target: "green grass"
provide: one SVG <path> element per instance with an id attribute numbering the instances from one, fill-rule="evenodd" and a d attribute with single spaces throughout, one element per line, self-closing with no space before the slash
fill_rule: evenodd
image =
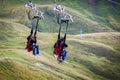
<path id="1" fill-rule="evenodd" d="M 22 0 L 16 1 L 12 0 L 9 4 L 9 2 L 10 1 L 4 0 L 4 2 L 7 2 L 7 6 L 2 5 L 2 9 L 0 9 L 0 15 L 2 15 L 0 20 L 0 80 L 15 80 L 19 78 L 21 80 L 62 80 L 60 79 L 69 80 L 118 80 L 120 77 L 120 67 L 119 69 L 120 63 L 119 65 L 120 57 L 120 48 L 119 50 L 120 45 L 119 43 L 120 39 L 119 32 L 112 32 L 87 34 L 83 34 L 81 40 L 80 39 L 80 35 L 72 35 L 75 34 L 79 34 L 79 31 L 82 26 L 83 30 L 83 33 L 85 33 L 90 32 L 88 33 L 103 31 L 103 30 L 110 31 L 113 29 L 107 25 L 111 25 L 107 23 L 106 22 L 107 18 L 104 16 L 108 16 L 106 15 L 100 16 L 92 14 L 91 10 L 91 5 L 86 5 L 87 0 L 85 0 L 77 4 L 77 0 L 73 1 L 71 0 L 65 0 L 65 2 L 64 3 L 60 1 L 59 2 L 64 5 L 66 5 L 66 7 L 68 11 L 72 14 L 76 14 L 75 18 L 75 22 L 70 24 L 68 31 L 67 40 L 68 46 L 69 44 L 68 51 L 68 56 L 66 61 L 60 64 L 59 64 L 53 56 L 53 45 L 56 40 L 59 25 L 54 22 L 53 15 L 54 13 L 51 11 L 53 2 L 49 1 L 43 2 L 39 1 L 39 4 L 46 4 L 40 9 L 44 11 L 50 12 L 50 15 L 46 14 L 45 15 L 45 20 L 39 22 L 39 27 L 43 31 L 37 34 L 38 42 L 37 42 L 40 47 L 40 52 L 41 52 L 39 56 L 35 56 L 25 50 L 26 37 L 29 35 L 30 29 L 25 26 L 28 21 L 26 13 L 26 9 L 23 6 L 24 4 Z M 110 23 L 113 24 L 118 25 L 119 19 L 114 18 L 116 17 L 111 16 L 110 18 L 109 16 Z M 106 24 L 101 24 L 97 22 L 97 18 L 101 19 Z M 99 8 L 103 4 L 101 1 L 97 7 Z M 15 19 L 10 19 L 9 16 L 10 16 L 13 15 Z M 98 27 L 93 27 L 96 23 Z M 64 28 L 62 26 L 62 32 L 64 32 Z M 9 8 L 7 8 L 11 5 L 10 4 L 14 5 Z M 50 3 L 49 8 L 47 4 L 47 3 Z M 109 12 L 109 10 L 105 10 L 105 12 Z M 21 3 L 17 6 L 16 3 Z M 1 11 L 3 11 L 6 10 L 5 12 L 1 13 Z M 65 4 L 68 1 L 68 5 Z M 118 26 L 115 28 L 119 28 Z M 109 4 L 105 5 L 108 6 Z M 103 12 L 100 13 L 104 13 L 104 10 Z M 109 9 L 109 7 L 106 8 Z"/>
<path id="2" fill-rule="evenodd" d="M 1 35 L 0 40 L 5 40 L 5 39 L 13 37 L 14 32 L 13 34 L 12 30 L 13 28 L 11 24 L 3 22 L 4 21 L 0 21 L 0 30 L 1 28 L 0 33 L 1 33 L 0 37 Z"/>
<path id="3" fill-rule="evenodd" d="M 103 76 L 110 79 L 119 79 L 119 70 L 118 72 L 116 71 L 120 68 L 117 66 L 119 62 L 118 63 L 120 55 L 115 52 L 114 53 L 112 49 L 112 52 L 109 47 L 107 48 L 106 46 L 106 49 L 103 45 L 99 45 L 98 43 L 91 44 L 91 42 L 84 42 L 80 41 L 80 43 L 76 41 L 77 42 L 73 42 L 73 41 L 68 44 L 73 43 L 71 44 L 75 46 L 70 49 L 74 49 L 74 51 L 71 51 L 69 57 L 70 57 L 69 60 L 76 62 L 79 64 L 82 64 L 88 68 L 93 72 L 96 74 Z M 111 68 L 108 66 L 112 66 L 113 64 L 115 68 Z M 110 73 L 109 74 L 109 69 L 112 72 Z M 77 49 L 78 47 L 78 45 L 80 49 L 79 50 Z M 113 74 L 116 74 L 116 76 L 114 75 L 113 77 Z"/>
<path id="4" fill-rule="evenodd" d="M 2 66 L 0 68 L 1 69 L 0 74 L 2 75 L 0 75 L 2 79 L 3 80 L 7 80 L 5 79 L 11 80 L 20 78 L 19 79 L 19 80 L 23 80 L 24 79 L 29 80 L 27 79 L 35 80 L 33 79 L 40 80 L 38 79 L 49 80 L 47 79 L 53 80 L 57 80 L 57 78 L 53 77 L 48 75 L 42 71 L 38 70 L 40 71 L 36 70 L 35 70 L 29 67 L 30 68 L 28 68 L 22 64 L 20 64 L 16 62 L 15 62 L 12 60 L 4 60 L 4 61 L 0 63 Z M 4 74 L 3 72 L 4 70 Z"/>
<path id="5" fill-rule="evenodd" d="M 118 12 L 114 12 L 116 13 L 112 14 L 111 9 L 112 6 L 106 2 L 104 1 L 99 1 L 99 3 L 97 3 L 96 7 L 99 13 L 99 14 L 103 14 L 101 15 L 97 15 L 94 13 L 93 12 L 94 7 L 86 0 L 84 1 L 80 1 L 80 2 L 76 0 L 74 1 L 67 1 L 65 0 L 64 2 L 58 1 L 58 3 L 60 3 L 66 7 L 67 12 L 68 12 L 73 15 L 74 23 L 71 23 L 69 26 L 68 33 L 71 34 L 79 34 L 80 32 L 80 28 L 84 29 L 83 30 L 83 33 L 90 33 L 97 32 L 112 31 L 116 30 L 119 31 L 119 16 L 117 16 L 119 12 L 120 11 L 116 8 Z M 44 20 L 39 23 L 42 26 L 39 26 L 43 33 L 44 32 L 57 32 L 58 30 L 59 25 L 55 23 L 53 15 L 54 15 L 54 11 L 53 13 L 52 9 L 54 6 L 53 1 L 37 1 L 37 0 L 33 2 L 37 3 L 38 2 L 37 6 L 38 5 L 43 6 L 45 7 L 41 7 L 40 10 L 43 10 L 41 11 L 45 12 L 45 20 Z M 19 1 L 12 1 L 9 3 L 8 3 L 9 1 L 4 1 L 4 3 L 10 4 L 10 3 L 14 5 L 15 7 L 9 8 L 8 10 L 7 6 L 3 9 L 7 9 L 3 11 L 2 10 L 0 14 L 3 19 L 5 17 L 10 18 L 12 16 L 16 19 L 20 19 L 16 21 L 22 24 L 26 25 L 27 21 L 27 15 L 26 10 L 24 6 L 26 1 L 21 0 Z M 20 4 L 15 6 L 15 3 L 19 3 Z M 20 7 L 19 5 L 23 5 Z M 107 7 L 107 9 L 105 8 L 103 7 Z M 103 15 L 104 13 L 106 15 Z M 116 15 L 116 17 L 113 16 Z M 46 5 L 41 5 L 44 4 Z M 48 4 L 49 2 L 49 6 Z M 67 2 L 67 6 L 66 4 Z M 106 3 L 106 5 L 104 4 Z M 3 4 L 2 6 L 4 6 Z M 104 9 L 106 10 L 103 10 Z M 50 14 L 47 14 L 48 13 Z M 106 14 L 107 13 L 109 14 Z M 45 26 L 47 27 L 44 27 Z"/>
<path id="6" fill-rule="evenodd" d="M 9 65 L 11 64 L 13 65 L 15 59 L 15 63 L 19 64 L 24 67 L 27 69 L 27 74 L 23 71 L 25 70 L 20 69 L 20 73 L 19 72 L 15 75 L 12 70 L 9 71 L 13 74 L 13 77 L 11 77 L 12 75 L 8 74 L 5 75 L 3 72 L 9 73 L 8 72 L 6 69 L 5 71 L 3 70 L 1 71 L 1 75 L 4 76 L 4 80 L 5 79 L 8 79 L 8 76 L 10 80 L 15 79 L 19 76 L 17 75 L 18 74 L 22 74 L 20 75 L 19 75 L 22 79 L 35 79 L 37 80 L 41 78 L 44 79 L 43 76 L 46 75 L 50 75 L 50 77 L 48 76 L 45 77 L 45 78 L 49 80 L 51 78 L 51 80 L 54 80 L 58 78 L 70 79 L 77 80 L 81 79 L 82 80 L 89 80 L 92 78 L 98 80 L 104 79 L 105 80 L 110 77 L 111 79 L 115 79 L 119 78 L 119 72 L 116 71 L 120 69 L 119 68 L 117 64 L 116 66 L 116 61 L 119 61 L 116 56 L 111 56 L 114 52 L 110 54 L 109 53 L 109 51 L 112 52 L 111 47 L 103 47 L 107 45 L 103 45 L 96 40 L 93 40 L 97 42 L 89 41 L 88 42 L 89 38 L 84 38 L 87 39 L 86 42 L 84 41 L 79 41 L 78 37 L 74 37 L 73 35 L 68 35 L 67 43 L 69 44 L 69 50 L 68 57 L 67 61 L 62 64 L 60 64 L 56 63 L 56 61 L 52 56 L 52 47 L 54 43 L 56 40 L 57 35 L 52 33 L 39 33 L 37 34 L 38 38 L 38 44 L 40 44 L 41 48 L 41 56 L 32 56 L 32 54 L 30 53 L 26 53 L 26 51 L 24 51 L 24 46 L 25 46 L 24 42 L 26 41 L 25 37 L 28 35 L 30 30 L 23 25 L 16 23 L 14 23 L 2 21 L 4 23 L 8 23 L 3 25 L 8 27 L 5 29 L 8 30 L 9 28 L 9 26 L 13 25 L 11 30 L 15 35 L 12 37 L 7 38 L 8 42 L 2 43 L 0 43 L 0 44 L 4 46 L 0 48 L 4 50 L 0 50 L 0 56 L 4 58 L 7 57 L 8 57 L 8 62 L 10 59 L 10 64 L 6 63 Z M 46 65 L 51 68 L 49 69 L 47 68 L 37 67 L 33 64 L 36 62 L 42 63 Z M 103 54 L 105 55 L 98 55 L 102 53 L 102 52 L 98 50 L 103 49 L 102 51 L 104 51 L 108 49 L 108 52 L 105 53 L 109 55 L 110 56 Z M 31 66 L 32 67 L 36 69 L 40 69 L 36 72 L 33 71 L 35 70 L 31 70 Z M 113 58 L 116 60 L 112 61 L 107 58 L 108 57 L 112 59 L 111 57 L 115 57 Z M 30 78 L 27 77 L 27 75 L 31 75 L 29 74 L 34 73 Z M 15 68 L 12 68 L 18 71 L 19 67 Z M 113 71 L 112 72 L 112 73 L 108 73 L 109 70 Z M 35 76 L 35 74 L 39 74 L 41 76 Z M 40 72 L 41 70 L 44 71 L 44 74 Z M 113 72 L 116 75 L 112 76 L 112 74 Z M 7 64 L 3 62 L 1 65 Z M 91 37 L 93 35 L 90 35 L 87 37 Z M 86 34 L 84 37 L 83 38 L 88 36 Z M 111 66 L 114 64 L 114 66 L 112 67 L 108 67 Z M 8 26 L 6 26 L 8 24 L 12 24 Z M 11 62 L 11 58 L 13 62 L 12 64 Z M 29 68 L 27 68 L 25 67 L 29 66 Z M 103 66 L 107 68 L 102 68 Z M 69 70 L 73 70 L 70 72 L 69 72 Z M 6 35 L 4 34 L 4 36 L 8 36 Z M 96 35 L 96 39 L 98 38 Z M 73 39 L 71 38 L 75 38 L 75 40 Z M 94 45 L 93 47 L 90 45 Z M 5 76 L 8 75 L 6 78 Z M 46 36 L 50 35 L 49 36 L 49 37 Z M 100 39 L 101 41 L 103 40 L 101 39 Z M 77 68 L 74 67 L 78 66 L 77 67 Z M 53 70 L 56 69 L 56 71 Z M 68 74 L 67 74 L 68 72 L 70 73 Z M 54 78 L 52 77 L 53 75 L 54 77 Z M 48 77 L 50 78 L 48 79 L 47 77 Z M 18 33 L 20 34 L 15 34 Z M 96 52 L 94 51 L 97 50 Z M 47 48 L 47 52 L 46 50 Z"/>

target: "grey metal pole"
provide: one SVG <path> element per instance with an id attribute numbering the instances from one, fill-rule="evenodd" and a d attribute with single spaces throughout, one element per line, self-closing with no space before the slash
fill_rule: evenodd
<path id="1" fill-rule="evenodd" d="M 80 30 L 80 39 L 82 39 L 82 32 L 83 32 L 81 27 Z"/>

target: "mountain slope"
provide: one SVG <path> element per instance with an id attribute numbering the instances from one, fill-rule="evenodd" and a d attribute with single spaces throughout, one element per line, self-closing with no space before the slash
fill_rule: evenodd
<path id="1" fill-rule="evenodd" d="M 63 63 L 59 64 L 55 58 L 53 56 L 53 49 L 54 41 L 55 43 L 57 37 L 57 33 L 54 33 L 58 31 L 59 25 L 54 22 L 53 20 L 53 16 L 49 15 L 45 12 L 46 19 L 42 21 L 39 22 L 39 26 L 43 31 L 37 34 L 38 44 L 39 46 L 40 44 L 40 55 L 36 56 L 32 55 L 32 52 L 28 53 L 25 49 L 26 42 L 26 38 L 29 34 L 30 30 L 30 28 L 26 27 L 26 23 L 30 23 L 27 18 L 26 11 L 26 10 L 23 6 L 23 0 L 16 1 L 21 4 L 17 5 L 15 4 L 16 2 L 12 1 L 9 3 L 14 4 L 9 10 L 8 8 L 9 6 L 0 11 L 0 41 L 0 80 L 15 80 L 19 78 L 21 80 L 62 80 L 114 80 L 119 80 L 120 78 L 120 67 L 119 69 L 120 63 L 119 64 L 120 58 L 120 48 L 119 50 L 120 44 L 120 32 L 106 32 L 87 34 L 82 34 L 82 39 L 80 39 L 79 31 L 79 27 L 72 27 L 70 26 L 75 26 L 76 23 L 70 24 L 69 32 L 70 30 L 72 35 L 68 34 L 67 37 L 67 44 L 69 45 L 68 50 L 68 55 L 67 59 Z M 71 7 L 67 7 L 68 12 L 69 10 L 71 14 L 76 14 L 75 18 L 77 23 L 79 23 L 78 26 L 82 24 L 83 19 L 92 25 L 95 24 L 93 23 L 98 24 L 97 22 L 92 20 L 88 18 L 84 18 L 82 14 L 77 10 L 72 9 Z M 41 6 L 41 10 L 52 13 L 52 6 L 50 1 L 42 2 L 45 4 L 45 3 L 49 3 L 51 4 L 44 5 Z M 82 20 L 77 22 L 77 17 L 80 18 L 82 17 Z M 77 30 L 77 35 L 73 35 L 73 33 Z M 5 1 L 9 4 L 7 0 L 3 0 Z M 73 28 L 76 29 L 76 30 L 73 30 Z M 71 1 L 69 3 L 73 1 L 71 0 Z M 3 13 L 1 13 L 2 10 Z M 83 25 L 85 24 L 84 22 Z"/>
<path id="2" fill-rule="evenodd" d="M 73 15 L 73 17 L 74 23 L 71 23 L 68 30 L 68 33 L 73 34 L 78 34 L 80 33 L 80 29 L 82 29 L 82 32 L 85 33 L 101 32 L 112 31 L 119 31 L 119 21 L 120 23 L 119 16 L 119 5 L 116 5 L 114 8 L 112 5 L 109 1 L 106 1 L 102 0 L 97 2 L 96 5 L 94 5 L 89 2 L 90 0 L 81 1 L 83 0 L 66 1 L 68 0 L 60 1 L 58 0 L 57 3 L 59 3 L 63 6 L 65 7 L 66 11 L 67 12 Z M 3 9 L 1 9 L 0 15 L 6 17 L 15 17 L 13 18 L 18 19 L 19 17 L 19 22 L 25 25 L 30 22 L 28 22 L 26 21 L 27 17 L 26 15 L 27 15 L 26 11 L 25 6 L 24 6 L 27 1 L 28 0 L 21 0 L 15 1 L 13 0 L 9 2 L 10 1 L 4 0 L 6 1 L 1 2 L 1 7 L 3 7 Z M 40 28 L 42 31 L 43 32 L 57 32 L 59 26 L 55 22 L 54 17 L 54 13 L 53 8 L 55 5 L 52 0 L 48 1 L 39 1 L 35 0 L 32 2 L 37 3 L 38 3 L 37 5 L 40 10 L 44 12 L 45 20 L 38 24 L 42 25 L 40 27 Z M 10 4 L 13 4 L 13 6 L 10 6 Z M 95 9 L 97 11 L 94 11 L 94 7 Z M 90 1 L 94 1 L 96 0 L 92 0 Z M 7 5 L 3 4 L 6 3 Z M 50 26 L 46 25 L 49 24 Z M 19 3 L 18 4 L 18 5 L 15 4 Z M 47 24 L 42 24 L 45 23 Z M 97 13 L 99 14 L 96 14 Z M 47 27 L 44 27 L 45 26 Z"/>
<path id="3" fill-rule="evenodd" d="M 111 78 L 112 79 L 118 79 L 119 77 L 119 71 L 117 71 L 117 69 L 119 70 L 119 53 L 118 53 L 108 45 L 104 45 L 98 42 L 94 42 L 89 40 L 94 34 L 93 34 L 83 35 L 83 39 L 86 39 L 84 40 L 79 40 L 79 35 L 78 37 L 73 35 L 68 35 L 68 39 L 67 41 L 69 45 L 69 49 L 68 47 L 69 52 L 67 61 L 63 62 L 65 63 L 59 64 L 57 63 L 56 59 L 53 58 L 52 53 L 52 45 L 53 45 L 55 40 L 56 40 L 55 36 L 57 36 L 56 34 L 44 33 L 38 33 L 38 43 L 41 47 L 41 52 L 40 56 L 35 56 L 31 54 L 33 53 L 27 53 L 24 48 L 25 46 L 26 37 L 29 33 L 30 30 L 23 25 L 17 23 L 6 21 L 1 20 L 3 24 L 4 23 L 5 23 L 4 28 L 9 26 L 5 26 L 8 24 L 12 24 L 13 25 L 11 30 L 12 34 L 9 35 L 13 36 L 8 38 L 6 34 L 3 35 L 7 37 L 7 41 L 3 43 L 1 39 L 1 43 L 0 41 L 1 48 L 0 53 L 1 57 L 0 58 L 1 72 L 1 76 L 4 76 L 4 79 L 8 79 L 9 78 L 10 80 L 18 78 L 18 73 L 22 80 L 23 79 L 35 79 L 37 80 L 42 78 L 47 80 L 51 79 L 52 80 L 58 80 L 61 78 L 73 80 L 92 80 L 94 79 L 99 80 L 103 79 L 106 80 Z M 11 72 L 14 76 L 10 78 L 9 77 L 13 75 L 8 74 L 8 72 Z M 95 34 L 96 36 L 95 39 L 97 39 L 98 36 L 97 35 L 101 35 L 99 34 Z M 6 28 L 7 33 L 9 29 L 10 28 Z M 16 74 L 16 71 L 18 71 L 16 75 L 15 73 L 14 75 L 14 71 Z M 28 75 L 31 75 L 31 77 L 26 76 Z M 109 73 L 109 70 L 111 70 L 111 73 Z M 117 33 L 113 33 L 111 34 L 115 34 Z M 100 54 L 103 53 L 104 51 L 104 54 Z M 50 35 L 49 36 L 49 37 L 46 36 Z M 108 53 L 111 52 L 110 54 Z M 114 74 L 113 76 L 111 75 Z M 46 50 L 47 48 L 47 52 Z M 103 67 L 104 65 L 104 69 Z M 88 76 L 89 74 L 89 78 Z"/>
<path id="4" fill-rule="evenodd" d="M 25 38 L 21 38 L 26 36 L 23 35 L 26 34 L 26 31 L 29 31 L 24 29 L 25 28 L 24 26 L 17 23 L 12 23 L 17 26 L 14 26 L 13 28 L 13 32 L 17 33 L 21 33 L 20 34 L 11 38 L 9 38 L 7 42 L 1 43 L 0 44 L 5 46 L 1 46 L 0 55 L 0 61 L 1 59 L 0 65 L 2 65 L 1 68 L 1 76 L 3 76 L 3 80 L 9 78 L 10 80 L 18 78 L 18 73 L 22 80 L 23 79 L 41 79 L 45 80 L 46 79 L 57 80 L 55 79 L 59 80 L 59 78 L 71 79 L 77 79 L 87 78 L 87 76 L 84 77 L 79 75 L 78 73 L 73 71 L 67 75 L 67 72 L 72 68 L 67 68 L 69 64 L 67 63 L 66 62 L 66 66 L 63 67 L 63 65 L 56 63 L 56 61 L 49 53 L 44 51 L 45 48 L 46 48 L 45 43 L 42 42 L 41 45 L 41 55 L 39 56 L 35 56 L 30 53 L 27 53 L 24 48 L 25 47 L 24 40 L 25 42 Z M 50 49 L 51 46 L 50 45 L 47 49 Z M 31 75 L 31 77 L 28 77 L 28 75 Z M 23 27 L 23 29 L 25 30 L 21 31 Z M 47 43 L 47 48 L 49 43 Z M 80 76 L 78 78 L 75 76 Z M 19 72 L 16 73 L 16 71 L 17 71 Z M 18 40 L 17 41 L 17 42 L 14 41 Z M 54 77 L 51 76 L 54 75 Z M 18 26 L 20 27 L 15 27 Z M 13 35 L 15 34 L 10 34 Z M 39 39 L 38 42 L 39 44 Z M 10 74 L 8 73 L 11 72 Z M 43 39 L 45 39 L 44 37 Z M 42 41 L 41 39 L 40 41 Z M 43 47 L 44 49 L 42 49 Z M 74 76 L 72 76 L 73 74 Z M 15 75 L 14 73 L 15 72 Z M 34 74 L 31 74 L 32 73 Z M 13 77 L 10 77 L 11 76 Z"/>

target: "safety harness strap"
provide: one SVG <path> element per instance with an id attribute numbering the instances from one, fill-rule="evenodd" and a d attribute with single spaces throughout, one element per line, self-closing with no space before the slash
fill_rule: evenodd
<path id="1" fill-rule="evenodd" d="M 37 31 L 39 19 L 38 17 L 37 20 L 36 27 L 34 35 L 35 37 L 37 33 Z"/>
<path id="2" fill-rule="evenodd" d="M 66 37 L 67 33 L 68 25 L 69 20 L 67 19 L 61 19 L 60 27 L 58 37 L 59 35 L 59 40 L 60 38 L 61 25 L 62 23 L 66 23 L 66 29 L 64 37 L 64 43 L 66 41 Z"/>
<path id="3" fill-rule="evenodd" d="M 60 39 L 60 35 L 61 29 L 61 25 L 62 21 L 60 24 L 60 26 L 58 36 L 58 41 Z"/>

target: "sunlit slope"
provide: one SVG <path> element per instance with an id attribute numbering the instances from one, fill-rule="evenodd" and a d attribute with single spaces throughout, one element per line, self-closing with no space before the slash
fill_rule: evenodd
<path id="1" fill-rule="evenodd" d="M 25 50 L 25 46 L 26 38 L 29 33 L 30 29 L 26 28 L 24 27 L 26 26 L 16 23 L 12 23 L 8 21 L 0 21 L 4 23 L 5 23 L 4 27 L 1 26 L 1 28 L 7 28 L 5 33 L 9 31 L 9 27 L 13 29 L 10 31 L 14 33 L 9 34 L 13 37 L 7 37 L 8 36 L 3 33 L 4 36 L 6 36 L 6 41 L 3 42 L 1 39 L 0 45 L 2 45 L 0 49 L 0 63 L 1 67 L 0 76 L 2 76 L 1 79 L 4 80 L 8 79 L 11 80 L 16 79 L 20 77 L 21 80 L 23 79 L 27 79 L 37 80 L 41 79 L 46 80 L 58 80 L 63 78 L 64 79 L 76 80 L 77 79 L 86 79 L 90 80 L 90 78 L 86 75 L 80 74 L 82 73 L 74 72 L 75 69 L 72 69 L 72 65 L 71 67 L 67 67 L 70 65 L 67 61 L 67 64 L 66 62 L 62 64 L 58 64 L 56 60 L 52 55 L 52 45 L 54 44 L 50 43 L 57 39 L 53 36 L 57 36 L 53 34 L 39 33 L 38 34 L 38 43 L 41 47 L 41 53 L 39 56 L 35 56 L 31 54 L 33 53 L 29 53 Z M 46 38 L 46 35 L 47 35 L 47 37 L 52 38 L 50 39 Z M 13 26 L 6 26 L 8 24 Z M 51 40 L 53 38 L 54 39 L 53 41 Z M 71 72 L 68 71 L 72 70 L 71 71 Z"/>
<path id="2" fill-rule="evenodd" d="M 87 34 L 81 35 L 83 34 L 79 35 L 77 35 L 74 37 L 79 39 L 82 38 L 82 40 L 87 40 L 91 41 L 95 42 L 93 41 L 105 44 L 110 46 L 114 48 L 115 50 L 120 51 L 119 46 L 120 48 L 120 33 L 118 32 L 102 32 L 104 33 L 99 33 Z"/>
<path id="3" fill-rule="evenodd" d="M 34 70 L 33 66 L 34 68 L 35 64 L 34 64 L 35 62 L 34 61 L 36 60 L 34 56 L 32 56 L 32 54 L 26 52 L 25 49 L 25 41 L 26 43 L 25 33 L 27 36 L 27 28 L 26 30 L 25 26 L 15 23 L 12 23 L 8 21 L 0 21 L 1 22 L 5 24 L 1 26 L 0 25 L 0 29 L 4 29 L 3 32 L 1 32 L 4 37 L 3 38 L 5 37 L 7 39 L 1 40 L 0 41 L 0 69 L 1 69 L 0 71 L 0 75 L 2 80 L 11 80 L 15 79 L 20 78 L 20 80 L 27 79 L 36 80 L 43 79 L 41 80 L 49 79 L 53 80 L 57 80 L 60 78 L 53 77 L 52 74 L 50 76 L 49 74 L 45 72 L 41 69 L 38 68 L 37 70 L 36 66 Z M 8 34 L 10 35 L 5 35 Z M 7 26 L 8 25 L 10 26 Z"/>
<path id="4" fill-rule="evenodd" d="M 73 36 L 75 35 L 68 35 L 67 42 L 69 45 L 68 49 L 69 51 L 67 60 L 63 63 L 62 64 L 58 64 L 56 60 L 52 55 L 53 45 L 56 40 L 57 34 L 43 33 L 38 33 L 37 36 L 40 47 L 41 52 L 39 56 L 35 56 L 25 50 L 25 46 L 26 38 L 29 34 L 30 29 L 21 24 L 12 22 L 7 20 L 1 20 L 0 22 L 2 23 L 0 27 L 0 28 L 6 30 L 1 32 L 1 33 L 4 37 L 1 38 L 0 43 L 0 59 L 1 71 L 0 75 L 5 77 L 0 79 L 8 79 L 12 80 L 13 79 L 17 79 L 19 75 L 21 79 L 37 79 L 35 80 L 43 79 L 50 80 L 48 79 L 55 80 L 64 79 L 69 80 L 67 79 L 74 80 L 94 80 L 94 79 L 98 80 L 102 80 L 102 79 L 106 80 L 119 79 L 119 62 L 120 56 L 119 51 L 118 51 L 112 46 L 106 43 L 105 45 L 102 41 L 103 39 L 103 42 L 105 38 L 101 38 L 100 37 L 103 36 L 107 39 L 111 38 L 106 36 L 109 36 L 109 34 L 105 33 L 107 35 L 103 35 L 103 33 L 83 35 L 83 36 L 82 40 L 79 39 L 79 35 Z M 115 35 L 117 33 L 112 33 L 113 35 L 112 37 L 119 37 L 119 35 Z M 112 38 L 111 40 L 118 42 L 120 40 Z M 101 42 L 98 42 L 97 39 L 99 40 L 99 38 L 100 38 Z M 28 75 L 32 75 L 29 78 Z M 94 35 L 94 39 L 92 39 L 93 37 Z M 119 44 L 118 46 L 115 47 L 119 47 Z M 8 34 L 10 35 L 5 35 Z M 110 70 L 111 72 L 108 71 Z"/>
<path id="5" fill-rule="evenodd" d="M 26 41 L 26 37 L 29 35 L 30 29 L 25 26 L 31 23 L 28 21 L 27 16 L 27 11 L 28 11 L 24 6 L 24 1 L 28 1 L 26 0 L 3 0 L 0 4 L 4 3 L 8 4 L 5 7 L 5 5 L 0 6 L 0 56 L 0 80 L 17 80 L 18 78 L 21 80 L 62 80 L 60 79 L 69 80 L 119 80 L 120 78 L 120 67 L 119 69 L 120 63 L 119 64 L 120 58 L 120 33 L 118 32 L 108 32 L 100 33 L 86 34 L 82 34 L 82 39 L 80 39 L 80 35 L 72 35 L 68 34 L 67 36 L 68 52 L 68 56 L 66 61 L 61 64 L 57 63 L 57 61 L 53 56 L 53 47 L 55 40 L 56 42 L 57 35 L 58 34 L 54 32 L 58 32 L 59 25 L 55 22 L 52 9 L 53 9 L 54 5 L 53 3 L 49 1 L 45 1 L 43 2 L 45 5 L 41 5 L 37 4 L 40 6 L 40 10 L 45 11 L 45 20 L 40 20 L 39 25 L 40 29 L 43 31 L 37 34 L 38 43 L 40 46 L 40 54 L 39 56 L 35 56 L 25 50 Z M 70 23 L 70 25 L 68 29 L 68 33 L 75 34 L 76 34 L 80 33 L 80 29 L 81 27 L 83 31 L 84 32 L 82 33 L 91 32 L 114 31 L 106 24 L 103 22 L 107 20 L 98 16 L 96 17 L 102 19 L 103 23 L 104 24 L 99 23 L 95 20 L 93 20 L 94 16 L 95 15 L 89 14 L 91 13 L 86 10 L 79 7 L 81 6 L 75 3 L 77 2 L 73 3 L 71 2 L 75 0 L 70 0 L 72 1 L 68 2 L 68 7 L 66 4 L 66 10 L 71 13 L 74 17 L 75 22 L 74 23 Z M 117 21 L 113 16 L 109 16 L 109 20 L 111 24 L 115 25 L 116 29 L 119 29 L 119 18 Z M 90 16 L 83 15 L 81 11 L 82 10 L 78 10 L 81 9 L 85 11 L 85 14 L 90 15 Z M 77 8 L 75 8 L 69 6 L 73 5 Z M 49 4 L 46 5 L 46 3 L 51 3 Z M 89 18 L 91 15 L 92 19 Z M 65 2 L 68 0 L 64 0 Z M 41 0 L 39 3 L 41 4 Z M 82 3 L 85 1 L 81 2 Z"/>
<path id="6" fill-rule="evenodd" d="M 69 57 L 70 57 L 69 59 L 72 63 L 73 61 L 76 62 L 78 64 L 82 64 L 88 68 L 93 72 L 96 74 L 106 77 L 110 79 L 119 79 L 120 77 L 119 78 L 120 73 L 119 69 L 120 53 L 119 49 L 120 45 L 120 33 L 116 32 L 113 32 L 109 33 L 100 33 L 86 34 L 82 35 L 82 39 L 80 39 L 80 35 L 73 36 L 73 39 L 71 39 L 67 42 L 72 45 L 70 46 L 69 50 L 74 49 L 74 51 L 70 51 Z M 77 38 L 79 39 L 76 39 Z"/>

